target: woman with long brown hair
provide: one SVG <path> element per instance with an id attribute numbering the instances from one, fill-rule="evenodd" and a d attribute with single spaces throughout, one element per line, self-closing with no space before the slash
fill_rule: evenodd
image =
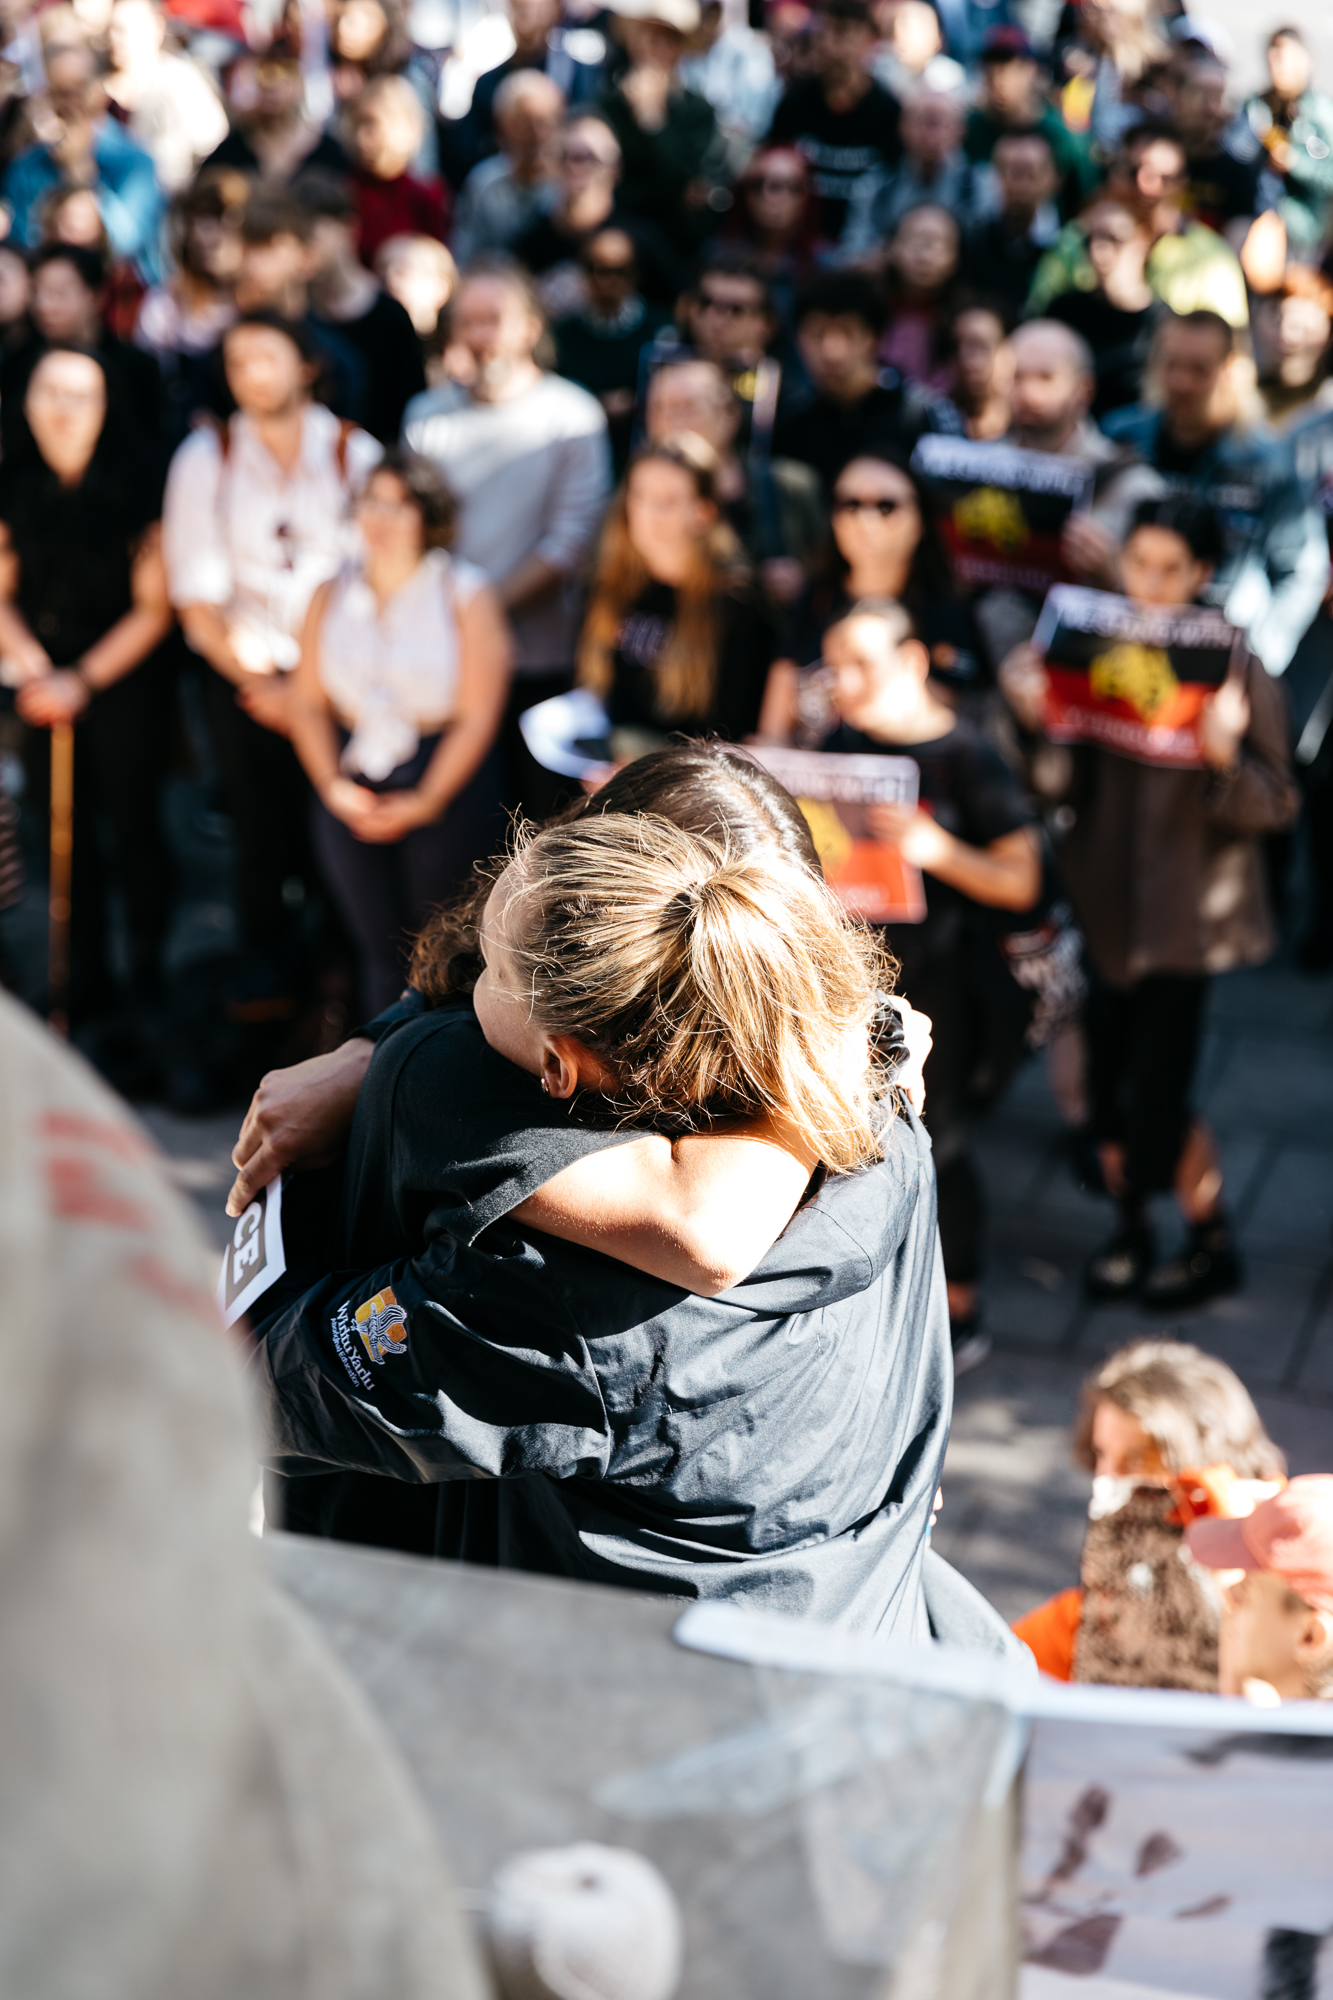
<path id="1" fill-rule="evenodd" d="M 701 438 L 689 434 L 647 446 L 635 455 L 603 529 L 595 581 L 578 650 L 579 682 L 603 698 L 614 729 L 658 740 L 675 733 L 714 735 L 737 741 L 756 730 L 768 670 L 776 650 L 775 621 L 745 571 L 734 534 L 722 518 L 715 492 L 716 456 Z"/>

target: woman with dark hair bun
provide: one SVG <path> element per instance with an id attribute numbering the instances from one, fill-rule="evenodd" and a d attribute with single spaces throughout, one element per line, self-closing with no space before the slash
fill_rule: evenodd
<path id="1" fill-rule="evenodd" d="M 85 1019 L 112 1010 L 117 990 L 107 957 L 108 885 L 98 823 L 110 834 L 128 930 L 131 984 L 137 1005 L 151 1004 L 160 983 L 170 900 L 170 868 L 158 811 L 175 715 L 172 659 L 165 644 L 172 622 L 160 545 L 161 473 L 140 439 L 126 427 L 102 359 L 88 349 L 53 344 L 34 365 L 0 473 L 0 644 L 21 719 L 31 727 L 30 796 L 38 812 L 45 812 L 49 778 L 48 729 L 77 721 L 72 909 L 72 1016 Z"/>
<path id="2" fill-rule="evenodd" d="M 402 942 L 425 921 L 428 909 L 458 892 L 475 862 L 493 850 L 502 830 L 501 784 L 495 745 L 509 685 L 509 640 L 497 599 L 479 569 L 451 557 L 457 502 L 427 460 L 393 449 L 371 474 L 356 509 L 364 553 L 315 594 L 307 617 L 294 689 L 292 740 L 316 794 L 314 838 L 322 867 L 359 949 L 365 1002 L 373 1011 L 390 1003 L 402 986 Z"/>

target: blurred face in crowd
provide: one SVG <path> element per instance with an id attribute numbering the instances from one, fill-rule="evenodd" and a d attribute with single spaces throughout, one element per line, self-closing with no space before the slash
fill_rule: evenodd
<path id="1" fill-rule="evenodd" d="M 1181 607 L 1192 604 L 1203 590 L 1211 574 L 1211 566 L 1198 560 L 1182 536 L 1165 526 L 1140 526 L 1130 535 L 1120 555 L 1120 574 L 1126 596 L 1154 606 Z"/>
<path id="2" fill-rule="evenodd" d="M 337 17 L 333 35 L 333 53 L 342 62 L 356 64 L 369 60 L 380 48 L 388 33 L 388 17 L 378 0 L 346 0 Z"/>
<path id="3" fill-rule="evenodd" d="M 260 419 L 288 414 L 307 399 L 314 372 L 291 339 L 275 328 L 241 325 L 229 332 L 224 344 L 224 361 L 227 384 L 241 411 Z"/>
<path id="4" fill-rule="evenodd" d="M 1227 122 L 1227 73 L 1219 63 L 1199 62 L 1188 68 L 1176 95 L 1175 125 L 1183 142 L 1191 151 L 1204 152 L 1214 148 Z"/>
<path id="5" fill-rule="evenodd" d="M 255 64 L 252 70 L 243 69 L 236 79 L 236 93 L 240 100 L 236 107 L 259 127 L 279 127 L 300 116 L 303 102 L 304 85 L 299 65 L 290 61 L 264 60 Z"/>
<path id="6" fill-rule="evenodd" d="M 1003 137 L 996 145 L 992 162 L 996 177 L 1003 212 L 1027 225 L 1042 204 L 1054 198 L 1059 186 L 1059 180 L 1048 143 L 1037 135 Z"/>
<path id="7" fill-rule="evenodd" d="M 853 459 L 839 475 L 834 488 L 832 523 L 837 549 L 854 571 L 896 567 L 912 561 L 924 528 L 915 491 L 910 478 L 901 469 L 876 458 Z"/>
<path id="8" fill-rule="evenodd" d="M 15 250 L 0 245 L 0 326 L 9 326 L 20 320 L 29 309 L 31 298 L 31 278 L 24 260 Z"/>
<path id="9" fill-rule="evenodd" d="M 1107 202 L 1099 205 L 1084 218 L 1088 256 L 1100 286 L 1105 287 L 1127 279 L 1142 281 L 1144 268 L 1150 245 L 1147 233 L 1136 217 L 1123 204 Z"/>
<path id="10" fill-rule="evenodd" d="M 183 260 L 188 269 L 217 283 L 228 283 L 235 277 L 241 261 L 241 246 L 238 228 L 227 216 L 199 213 L 189 217 L 184 232 Z"/>
<path id="11" fill-rule="evenodd" d="M 1138 1420 L 1108 1400 L 1098 1400 L 1094 1412 L 1091 1437 L 1094 1476 L 1116 1478 L 1140 1477 L 1145 1484 L 1157 1484 L 1167 1475 L 1167 1469 L 1156 1441 L 1143 1429 Z"/>
<path id="12" fill-rule="evenodd" d="M 749 214 L 756 229 L 764 235 L 781 241 L 793 235 L 803 223 L 808 195 L 808 173 L 804 159 L 795 149 L 775 148 L 760 153 L 747 169 L 744 179 Z"/>
<path id="13" fill-rule="evenodd" d="M 652 378 L 647 396 L 646 427 L 649 440 L 655 443 L 687 432 L 702 437 L 721 458 L 732 449 L 740 421 L 739 407 L 724 374 L 715 365 L 701 361 L 685 361 L 658 369 Z"/>
<path id="14" fill-rule="evenodd" d="M 451 318 L 455 342 L 470 354 L 476 367 L 475 392 L 482 397 L 502 391 L 517 373 L 529 367 L 543 327 L 520 288 L 500 276 L 480 276 L 461 282 Z"/>
<path id="15" fill-rule="evenodd" d="M 909 72 L 920 75 L 942 48 L 938 16 L 927 0 L 901 0 L 893 14 L 891 33 L 893 51 L 898 60 Z"/>
<path id="16" fill-rule="evenodd" d="M 286 312 L 303 310 L 302 298 L 312 267 L 311 246 L 293 232 L 284 230 L 263 242 L 242 241 L 237 264 L 236 283 L 238 302 L 243 310 L 273 309 Z"/>
<path id="17" fill-rule="evenodd" d="M 612 132 L 601 120 L 585 118 L 572 121 L 567 128 L 559 159 L 562 188 L 566 203 L 590 196 L 595 189 L 609 201 L 620 171 L 620 148 Z"/>
<path id="18" fill-rule="evenodd" d="M 1316 1609 L 1288 1587 L 1283 1579 L 1268 1570 L 1217 1573 L 1223 1588 L 1223 1612 L 1219 1632 L 1219 1693 L 1243 1696 L 1248 1682 L 1263 1682 L 1285 1701 L 1308 1697 L 1312 1673 L 1325 1663 L 1333 1643 L 1333 1616 Z"/>
<path id="19" fill-rule="evenodd" d="M 561 10 L 558 0 L 511 0 L 508 11 L 518 49 L 525 54 L 544 50 L 549 36 L 559 23 Z"/>
<path id="20" fill-rule="evenodd" d="M 753 366 L 763 357 L 775 328 L 762 283 L 746 275 L 706 270 L 698 281 L 691 317 L 694 344 L 706 358 L 724 366 Z"/>
<path id="21" fill-rule="evenodd" d="M 869 614 L 847 618 L 826 631 L 823 647 L 824 663 L 831 673 L 833 702 L 839 714 L 852 727 L 892 738 L 896 730 L 909 724 L 918 711 L 928 670 L 928 658 L 924 647 L 911 639 L 895 646 L 887 621 Z"/>
<path id="22" fill-rule="evenodd" d="M 984 61 L 982 69 L 982 99 L 984 108 L 1002 123 L 1032 123 L 1038 108 L 1038 92 L 1039 66 L 1033 58 L 1014 57 L 1006 60 Z"/>
<path id="23" fill-rule="evenodd" d="M 878 379 L 878 331 L 857 314 L 814 312 L 803 317 L 797 332 L 797 344 L 806 369 L 817 390 L 835 400 L 854 401 L 869 390 Z"/>
<path id="24" fill-rule="evenodd" d="M 43 357 L 33 370 L 23 406 L 32 435 L 44 460 L 65 483 L 76 483 L 90 463 L 106 417 L 106 384 L 102 369 L 91 357 L 69 352 L 53 352 Z"/>
<path id="25" fill-rule="evenodd" d="M 717 520 L 717 506 L 701 497 L 695 479 L 686 467 L 659 460 L 648 460 L 632 468 L 626 488 L 626 520 L 630 542 L 654 580 L 675 586 L 685 580 L 696 565 L 699 546 Z"/>
<path id="26" fill-rule="evenodd" d="M 1308 52 L 1301 42 L 1289 36 L 1279 36 L 1270 46 L 1267 57 L 1271 86 L 1278 97 L 1289 102 L 1298 99 L 1309 89 L 1312 76 L 1312 63 Z"/>
<path id="27" fill-rule="evenodd" d="M 523 80 L 523 87 L 502 110 L 497 108 L 495 122 L 503 151 L 520 166 L 533 168 L 548 155 L 559 130 L 564 110 L 564 96 L 555 84 L 537 72 L 517 72 Z"/>
<path id="28" fill-rule="evenodd" d="M 1182 146 L 1172 139 L 1154 138 L 1138 145 L 1127 155 L 1123 175 L 1116 175 L 1117 189 L 1140 220 L 1166 227 L 1166 218 L 1178 212 L 1187 179 L 1186 162 Z"/>
<path id="29" fill-rule="evenodd" d="M 58 258 L 43 265 L 34 275 L 32 283 L 32 315 L 40 333 L 48 341 L 71 341 L 86 345 L 95 344 L 100 330 L 99 295 L 88 289 L 75 266 Z"/>
<path id="30" fill-rule="evenodd" d="M 117 0 L 111 12 L 108 35 L 109 49 L 113 68 L 119 73 L 149 67 L 154 63 L 161 49 L 165 31 L 163 17 L 151 0 Z"/>
<path id="31" fill-rule="evenodd" d="M 1094 384 L 1084 367 L 1072 337 L 1055 324 L 1036 322 L 1017 330 L 1012 339 L 1014 373 L 1011 394 L 1012 428 L 1016 441 L 1032 449 L 1058 451 L 1064 448 L 1089 408 Z"/>
<path id="32" fill-rule="evenodd" d="M 52 219 L 48 232 L 49 240 L 65 244 L 94 248 L 102 247 L 106 239 L 97 198 L 90 189 L 75 189 L 64 196 Z"/>
<path id="33" fill-rule="evenodd" d="M 595 235 L 586 245 L 580 259 L 587 283 L 590 307 L 595 317 L 612 319 L 634 294 L 637 276 L 634 248 L 631 238 L 623 230 L 604 230 Z"/>
<path id="34" fill-rule="evenodd" d="M 620 23 L 621 37 L 632 67 L 672 71 L 684 52 L 685 42 L 680 33 L 661 21 L 622 19 Z"/>
<path id="35" fill-rule="evenodd" d="M 813 20 L 813 59 L 816 72 L 828 86 L 844 88 L 858 84 L 866 77 L 868 60 L 876 38 L 873 26 L 867 21 L 837 19 L 817 12 Z"/>
<path id="36" fill-rule="evenodd" d="M 1301 386 L 1310 381 L 1325 356 L 1333 329 L 1327 302 L 1317 297 L 1294 293 L 1281 299 L 1277 312 L 1277 321 L 1273 346 L 1279 377 L 1295 386 Z"/>
<path id="37" fill-rule="evenodd" d="M 908 294 L 929 295 L 937 292 L 956 275 L 960 236 L 957 222 L 946 209 L 923 207 L 909 212 L 900 223 L 889 247 L 889 263 L 898 274 Z"/>
<path id="38" fill-rule="evenodd" d="M 352 120 L 353 149 L 360 166 L 371 175 L 384 180 L 395 180 L 408 171 L 421 145 L 424 131 L 424 115 L 411 87 L 398 78 L 386 79 L 384 88 L 369 87 L 358 102 Z"/>
<path id="39" fill-rule="evenodd" d="M 64 128 L 78 126 L 95 116 L 101 105 L 101 92 L 96 82 L 91 54 L 85 47 L 52 51 L 46 58 L 46 101 L 53 118 Z"/>
<path id="40" fill-rule="evenodd" d="M 1163 328 L 1158 340 L 1157 367 L 1168 423 L 1194 432 L 1224 422 L 1219 413 L 1224 400 L 1229 357 L 1219 334 L 1213 328 L 1168 324 Z"/>
<path id="41" fill-rule="evenodd" d="M 389 239 L 382 247 L 376 261 L 378 273 L 387 290 L 406 310 L 419 337 L 424 339 L 434 332 L 441 312 L 451 297 L 456 283 L 456 271 L 448 251 L 432 238 L 401 236 Z"/>
<path id="42" fill-rule="evenodd" d="M 376 471 L 369 479 L 357 507 L 357 525 L 368 555 L 405 566 L 419 561 L 424 551 L 424 532 L 420 510 L 400 477 L 390 471 Z"/>
<path id="43" fill-rule="evenodd" d="M 966 408 L 980 409 L 995 395 L 1008 396 L 1012 384 L 1013 360 L 1003 324 L 996 314 L 984 308 L 976 308 L 957 314 L 953 324 L 956 380 Z"/>
<path id="44" fill-rule="evenodd" d="M 920 90 L 909 96 L 903 108 L 900 131 L 904 152 L 917 167 L 933 171 L 945 163 L 961 144 L 964 120 L 962 106 L 953 99 L 938 93 Z"/>

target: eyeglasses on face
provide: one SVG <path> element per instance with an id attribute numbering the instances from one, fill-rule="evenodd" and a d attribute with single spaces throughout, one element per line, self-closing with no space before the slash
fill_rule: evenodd
<path id="1" fill-rule="evenodd" d="M 612 164 L 588 148 L 566 147 L 561 155 L 563 164 L 579 166 L 602 166 Z"/>
<path id="2" fill-rule="evenodd" d="M 774 176 L 761 176 L 748 183 L 753 191 L 773 195 L 787 195 L 798 196 L 804 193 L 804 185 L 799 179 Z"/>
<path id="3" fill-rule="evenodd" d="M 910 503 L 901 497 L 868 498 L 848 495 L 834 497 L 833 512 L 839 514 L 873 513 L 884 519 Z"/>

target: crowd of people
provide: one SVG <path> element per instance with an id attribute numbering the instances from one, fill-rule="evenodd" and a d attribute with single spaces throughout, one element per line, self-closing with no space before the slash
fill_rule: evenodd
<path id="1" fill-rule="evenodd" d="M 781 1004 L 846 1027 L 878 980 L 933 1023 L 924 1086 L 954 1369 L 983 1359 L 984 1201 L 971 1135 L 1029 1051 L 1042 1047 L 1079 1174 L 1116 1206 L 1116 1225 L 1085 1275 L 1091 1295 L 1174 1313 L 1242 1282 L 1217 1149 L 1191 1095 L 1209 978 L 1266 959 L 1299 879 L 1299 950 L 1311 972 L 1333 966 L 1333 625 L 1326 607 L 1333 494 L 1333 116 L 1299 26 L 1264 35 L 1268 88 L 1245 94 L 1253 52 L 1173 6 L 1073 0 L 1043 49 L 1010 10 L 892 0 L 612 0 L 605 8 L 521 0 L 428 49 L 402 0 L 243 10 L 228 0 L 67 0 L 10 7 L 0 115 L 0 678 L 0 773 L 22 799 L 30 867 L 41 874 L 61 733 L 75 740 L 69 1019 L 95 1055 L 108 1022 L 140 1037 L 138 1077 L 187 1107 L 234 1091 L 245 1070 L 181 1058 L 170 940 L 183 889 L 163 818 L 169 779 L 191 766 L 200 823 L 226 832 L 236 943 L 210 974 L 218 1017 L 265 1030 L 255 1049 L 326 1060 L 304 1128 L 343 1137 L 376 1040 L 392 1025 L 389 1097 L 409 1060 L 475 1086 L 457 1117 L 458 1199 L 707 1298 L 757 1266 L 797 1315 L 821 1310 L 779 1230 L 814 1168 L 831 1169 L 826 1235 L 875 1143 L 829 1042 L 785 1043 Z M 1052 738 L 1040 586 L 961 572 L 922 443 L 1012 447 L 1087 491 L 1057 532 L 1060 575 L 1147 609 L 1220 613 L 1237 635 L 1230 671 L 1202 705 L 1194 764 L 1172 767 Z M 281 1501 L 291 1522 L 447 1552 L 511 1542 L 558 1569 L 587 1528 L 531 1499 L 495 1513 L 450 1485 L 423 1512 L 382 1490 L 447 1460 L 499 1471 L 521 1447 L 503 1411 L 426 1453 L 315 1436 L 304 1409 L 315 1325 L 341 1326 L 368 1276 L 339 1298 L 295 1305 L 273 1351 L 286 1451 L 337 1465 Z M 753 744 L 905 760 L 917 802 L 870 806 L 869 831 L 925 879 L 917 919 L 828 936 L 800 966 L 782 957 L 820 858 L 785 806 L 717 746 Z M 821 1504 L 863 1517 L 884 1464 L 915 1457 L 892 1506 L 927 1519 L 948 1425 L 940 1355 L 894 1387 Z M 765 1107 L 737 1154 L 705 1134 L 684 1182 L 569 1124 L 565 1099 L 588 1089 L 670 1122 Z M 868 1533 L 857 1564 L 796 1563 L 783 1587 L 915 1631 L 923 1614 Z M 596 800 L 534 753 L 524 717 L 577 686 L 601 704 L 607 732 Z M 626 1434 L 598 1436 L 547 1304 L 543 1386 L 567 1412 L 533 1469 L 619 1464 Z M 441 918 L 521 821 L 551 822 L 500 876 L 487 917 Z M 641 1520 L 576 1573 L 708 1566 L 686 1538 L 650 1557 Z M 364 1166 L 356 1271 L 391 1263 L 385 1191 Z M 507 1154 L 503 1058 L 542 1080 L 552 1118 L 513 1111 L 528 1144 Z M 353 1313 L 373 1365 L 406 1315 L 400 1276 Z M 626 998 L 651 961 L 681 1013 L 664 1049 Z M 751 1553 L 809 1492 L 775 1449 Z M 653 926 L 676 896 L 721 957 L 675 962 Z M 911 1231 L 867 1254 L 880 1286 L 900 1283 Z M 1170 1192 L 1186 1233 L 1163 1258 L 1149 1203 Z M 798 1373 L 770 1384 L 774 1436 L 807 1390 Z M 474 994 L 473 1038 L 441 1029 L 438 1001 Z M 400 1160 L 395 1229 L 429 1209 Z M 539 1002 L 522 1034 L 503 1015 L 521 972 Z M 731 1220 L 731 1248 L 698 1229 L 702 1188 Z M 718 1359 L 703 1410 L 735 1388 L 740 1351 Z M 273 1160 L 260 1116 L 239 1199 Z M 695 1046 L 710 1007 L 727 1028 L 710 1069 Z M 863 1381 L 888 1364 L 886 1320 Z"/>

